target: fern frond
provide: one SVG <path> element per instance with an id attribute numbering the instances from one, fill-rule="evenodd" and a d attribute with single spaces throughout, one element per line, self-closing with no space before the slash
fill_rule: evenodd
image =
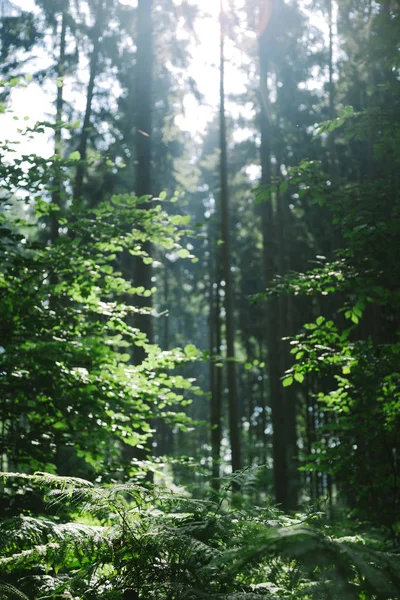
<path id="1" fill-rule="evenodd" d="M 400 596 L 400 554 L 377 551 L 361 539 L 335 537 L 326 526 L 314 525 L 311 518 L 296 519 L 283 515 L 275 507 L 253 508 L 246 507 L 232 508 L 226 503 L 193 499 L 163 490 L 149 490 L 133 484 L 120 484 L 112 486 L 94 486 L 82 480 L 67 478 L 53 486 L 53 479 L 41 474 L 26 477 L 50 492 L 51 501 L 65 504 L 79 512 L 88 512 L 106 526 L 72 523 L 56 523 L 50 520 L 25 517 L 9 519 L 0 525 L 0 573 L 15 575 L 33 583 L 43 596 L 58 597 L 67 592 L 76 597 L 120 598 L 127 590 L 137 590 L 143 597 L 155 600 L 279 600 L 302 597 L 317 600 L 357 600 L 361 598 L 379 600 L 394 600 Z"/>
<path id="2" fill-rule="evenodd" d="M 254 566 L 274 557 L 297 561 L 307 578 L 316 581 L 325 588 L 325 597 L 346 598 L 358 600 L 360 591 L 363 590 L 379 598 L 396 599 L 400 590 L 400 555 L 378 552 L 367 547 L 363 544 L 332 539 L 312 527 L 300 526 L 273 528 L 256 529 L 251 523 L 244 535 L 236 540 L 234 549 L 227 551 L 224 556 L 224 566 L 230 573 L 233 578 L 250 565 Z M 331 597 L 330 587 L 335 587 L 335 594 Z"/>
<path id="3" fill-rule="evenodd" d="M 0 472 L 0 477 L 6 481 L 10 478 L 17 479 L 25 479 L 43 489 L 55 488 L 59 488 L 64 490 L 72 488 L 84 487 L 94 487 L 93 483 L 83 479 L 75 477 L 66 477 L 42 472 L 38 472 L 31 474 L 7 472 Z"/>
<path id="4" fill-rule="evenodd" d="M 10 584 L 0 583 L 0 600 L 30 600 L 26 595 Z"/>
<path id="5" fill-rule="evenodd" d="M 112 545 L 108 530 L 102 527 L 85 525 L 78 523 L 57 524 L 47 520 L 34 519 L 30 517 L 19 517 L 7 521 L 0 526 L 0 539 L 3 539 L 2 558 L 0 558 L 0 573 L 10 573 L 16 570 L 28 571 L 37 564 L 46 564 L 57 570 L 62 566 L 66 567 L 73 565 L 80 567 L 95 560 L 101 555 L 112 555 Z M 1 536 L 2 531 L 5 535 Z"/>

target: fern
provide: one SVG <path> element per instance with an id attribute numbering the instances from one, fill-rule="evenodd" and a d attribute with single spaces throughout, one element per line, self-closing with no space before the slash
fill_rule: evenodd
<path id="1" fill-rule="evenodd" d="M 60 523 L 44 518 L 20 517 L 4 521 L 0 526 L 0 574 L 8 578 L 7 582 L 29 594 L 34 589 L 35 598 L 55 598 L 67 593 L 83 600 L 98 599 L 120 600 L 130 598 L 150 600 L 282 600 L 286 598 L 310 598 L 318 600 L 393 600 L 400 595 L 400 554 L 377 550 L 360 538 L 338 537 L 318 518 L 314 524 L 312 515 L 296 519 L 285 516 L 272 506 L 262 508 L 230 507 L 228 500 L 230 481 L 219 501 L 197 500 L 156 488 L 149 490 L 133 484 L 121 484 L 110 486 L 95 486 L 81 480 L 36 474 L 22 476 L 44 490 L 49 501 L 67 505 L 79 520 L 88 515 L 96 524 Z"/>
<path id="2" fill-rule="evenodd" d="M 2 583 L 0 581 L 0 600 L 29 600 L 29 598 L 23 593 L 13 586 L 8 584 Z"/>

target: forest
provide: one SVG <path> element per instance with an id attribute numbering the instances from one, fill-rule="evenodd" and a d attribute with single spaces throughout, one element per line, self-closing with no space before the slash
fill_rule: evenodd
<path id="1" fill-rule="evenodd" d="M 391 0 L 0 0 L 0 600 L 397 600 L 400 595 L 400 2 Z"/>

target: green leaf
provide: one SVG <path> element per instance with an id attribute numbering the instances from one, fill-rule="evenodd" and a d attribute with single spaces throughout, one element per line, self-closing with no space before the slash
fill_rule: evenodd
<path id="1" fill-rule="evenodd" d="M 74 151 L 70 154 L 69 159 L 73 161 L 79 161 L 81 159 L 81 155 L 79 151 L 75 150 L 77 151 Z"/>
<path id="2" fill-rule="evenodd" d="M 182 248 L 178 251 L 178 256 L 183 259 L 186 258 L 188 258 L 190 256 L 190 252 L 186 249 Z"/>
<path id="3" fill-rule="evenodd" d="M 282 382 L 283 387 L 288 387 L 292 385 L 293 383 L 293 376 L 288 376 L 284 378 Z"/>
<path id="4" fill-rule="evenodd" d="M 304 375 L 301 373 L 296 373 L 294 374 L 294 378 L 299 384 L 303 383 L 304 379 Z"/>
<path id="5" fill-rule="evenodd" d="M 199 354 L 199 350 L 192 344 L 188 344 L 190 345 L 186 345 L 184 349 L 185 355 L 188 357 L 193 357 L 198 355 Z"/>

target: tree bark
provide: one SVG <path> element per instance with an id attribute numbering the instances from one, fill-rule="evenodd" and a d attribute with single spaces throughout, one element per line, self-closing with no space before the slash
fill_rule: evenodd
<path id="1" fill-rule="evenodd" d="M 230 441 L 232 458 L 231 456 L 232 471 L 235 472 L 241 468 L 241 444 L 239 424 L 239 414 L 237 400 L 237 394 L 235 362 L 233 308 L 233 291 L 231 265 L 229 227 L 229 197 L 227 173 L 227 152 L 225 106 L 225 67 L 224 44 L 225 35 L 224 28 L 224 12 L 221 0 L 220 9 L 220 188 L 220 205 L 222 249 L 222 267 L 225 284 L 225 312 L 227 359 L 227 377 Z"/>
<path id="2" fill-rule="evenodd" d="M 136 193 L 139 198 L 152 194 L 152 107 L 153 45 L 152 10 L 153 0 L 139 0 L 137 11 L 137 46 L 136 69 L 136 100 L 137 104 L 136 121 Z M 151 264 L 145 264 L 141 258 L 137 257 L 134 262 L 134 286 L 142 286 L 147 290 L 151 288 L 152 269 Z M 136 322 L 137 326 L 147 337 L 150 342 L 152 341 L 152 317 L 149 313 L 138 315 Z M 149 311 L 153 305 L 151 297 L 138 296 L 137 306 Z M 136 365 L 143 361 L 144 355 L 143 348 L 134 346 L 134 361 Z M 150 255 L 152 251 L 150 242 L 145 242 L 143 249 Z"/>
<path id="3" fill-rule="evenodd" d="M 286 508 L 294 510 L 297 506 L 298 487 L 297 442 L 297 415 L 296 386 L 281 389 L 285 415 L 284 419 L 287 473 L 287 503 Z M 276 222 L 278 274 L 283 277 L 290 269 L 290 241 L 291 237 L 289 233 L 290 221 L 290 210 L 284 193 L 278 188 L 276 194 Z M 292 365 L 288 347 L 282 343 L 282 339 L 294 333 L 293 322 L 293 298 L 284 295 L 279 298 L 279 343 L 276 350 L 280 364 L 279 373 L 275 375 L 279 378 Z M 276 90 L 277 103 L 275 131 L 276 129 L 275 142 L 276 175 L 279 182 L 281 176 L 281 167 L 283 163 L 284 147 L 284 141 L 280 127 L 279 90 L 277 85 Z"/>
<path id="4" fill-rule="evenodd" d="M 216 365 L 221 349 L 221 331 L 220 302 L 219 298 L 220 292 L 220 276 L 219 261 L 217 256 L 216 264 L 210 264 L 210 288 L 209 331 L 210 359 L 210 412 L 211 434 L 212 474 L 211 486 L 214 494 L 218 494 L 220 489 L 220 459 L 222 432 L 222 369 Z M 210 234 L 210 260 L 212 260 L 212 252 L 215 245 Z M 214 281 L 216 281 L 216 288 L 214 288 Z"/>
<path id="5" fill-rule="evenodd" d="M 335 118 L 335 86 L 333 78 L 334 74 L 333 51 L 333 0 L 328 0 L 328 16 L 329 38 L 329 63 L 328 67 L 329 73 L 328 87 L 329 103 L 329 119 L 332 120 Z M 338 175 L 338 165 L 336 151 L 335 136 L 335 132 L 331 132 L 328 139 L 329 153 L 330 178 L 333 186 L 334 185 Z"/>
<path id="6" fill-rule="evenodd" d="M 60 160 L 62 155 L 62 131 L 61 126 L 64 100 L 63 99 L 65 64 L 66 43 L 67 21 L 67 16 L 66 9 L 62 10 L 61 21 L 60 44 L 59 57 L 57 67 L 57 85 L 56 108 L 56 124 L 54 142 L 54 152 L 56 160 Z M 52 196 L 52 204 L 60 210 L 62 201 L 62 177 L 60 165 L 56 162 Z M 53 243 L 59 237 L 59 228 L 58 209 L 57 212 L 53 212 L 51 216 L 50 229 L 50 238 Z"/>
<path id="7" fill-rule="evenodd" d="M 80 156 L 80 161 L 78 164 L 76 173 L 73 197 L 74 201 L 79 201 L 82 195 L 85 170 L 85 163 L 87 156 L 87 148 L 91 123 L 91 119 L 95 82 L 96 78 L 100 52 L 100 42 L 103 28 L 104 14 L 104 1 L 101 0 L 96 13 L 95 22 L 93 29 L 93 46 L 90 60 L 89 75 L 89 79 L 86 98 L 86 105 L 85 112 L 78 149 Z"/>
<path id="8" fill-rule="evenodd" d="M 279 333 L 279 303 L 277 298 L 271 296 L 267 305 L 267 333 L 266 337 L 268 358 L 267 362 L 272 425 L 273 429 L 273 453 L 274 487 L 276 500 L 285 510 L 288 506 L 288 467 L 286 457 L 286 441 L 285 410 L 284 397 L 280 380 Z M 260 100 L 261 104 L 260 117 L 261 145 L 260 149 L 261 167 L 261 184 L 268 187 L 271 183 L 271 125 L 268 112 L 268 100 L 269 96 L 268 87 L 269 62 L 268 51 L 268 30 L 264 29 L 259 37 L 260 89 Z M 276 272 L 276 235 L 271 198 L 260 204 L 263 241 L 263 260 L 265 285 L 269 286 Z"/>

